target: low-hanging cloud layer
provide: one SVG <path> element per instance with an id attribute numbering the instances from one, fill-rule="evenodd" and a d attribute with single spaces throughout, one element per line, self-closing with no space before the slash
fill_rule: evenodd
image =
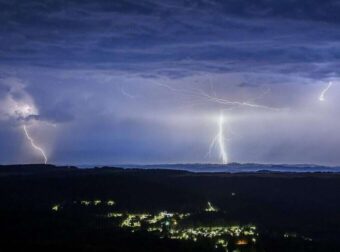
<path id="1" fill-rule="evenodd" d="M 56 1 L 18 1 L 0 0 L 0 163 L 20 163 L 43 162 L 41 155 L 31 147 L 22 129 L 25 124 L 36 144 L 44 149 L 50 162 L 61 164 L 175 163 L 186 162 L 221 162 L 218 147 L 208 150 L 219 129 L 218 120 L 223 113 L 225 145 L 229 162 L 295 163 L 340 164 L 340 99 L 340 60 L 340 1 L 318 1 L 230 0 L 166 1 L 146 0 L 90 1 L 84 0 Z M 332 86 L 323 93 L 331 81 Z"/>

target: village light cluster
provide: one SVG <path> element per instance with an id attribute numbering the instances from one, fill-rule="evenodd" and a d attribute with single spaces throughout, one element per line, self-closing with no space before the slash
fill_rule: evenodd
<path id="1" fill-rule="evenodd" d="M 182 240 L 191 240 L 195 242 L 204 239 L 208 239 L 213 241 L 216 247 L 221 247 L 225 248 L 228 246 L 228 242 L 233 239 L 236 245 L 242 246 L 255 243 L 258 236 L 256 226 L 250 225 L 210 226 L 191 226 L 181 225 L 183 221 L 193 215 L 190 213 L 171 213 L 166 211 L 162 211 L 156 214 L 146 213 L 121 213 L 115 212 L 107 214 L 109 218 L 119 218 L 120 222 L 120 227 L 123 228 L 129 229 L 133 232 L 140 230 L 142 230 L 156 234 L 162 238 L 166 238 Z M 213 206 L 211 202 L 208 202 L 204 212 L 209 213 L 219 212 L 217 208 Z"/>
<path id="2" fill-rule="evenodd" d="M 150 213 L 146 212 L 142 213 L 134 213 L 114 211 L 109 212 L 103 217 L 115 219 L 115 223 L 121 228 L 130 230 L 131 232 L 144 231 L 152 233 L 162 238 L 181 240 L 189 240 L 196 242 L 203 240 L 209 240 L 214 243 L 216 248 L 227 248 L 228 244 L 232 242 L 235 246 L 244 246 L 256 243 L 258 235 L 256 226 L 252 225 L 202 225 L 188 224 L 187 220 L 191 217 L 203 213 L 209 215 L 209 216 L 219 212 L 219 209 L 214 206 L 211 202 L 207 202 L 207 206 L 204 210 L 197 213 L 185 213 L 162 211 L 155 213 Z M 115 201 L 111 200 L 102 200 L 96 199 L 94 200 L 88 200 L 74 201 L 73 204 L 82 207 L 103 207 L 110 210 L 116 205 Z M 56 204 L 52 206 L 52 211 L 57 212 L 63 209 L 63 204 Z"/>

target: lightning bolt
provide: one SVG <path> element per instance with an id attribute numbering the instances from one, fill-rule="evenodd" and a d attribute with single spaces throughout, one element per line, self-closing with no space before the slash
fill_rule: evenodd
<path id="1" fill-rule="evenodd" d="M 36 150 L 40 152 L 44 159 L 44 162 L 46 165 L 48 160 L 46 155 L 43 149 L 35 144 L 34 140 L 33 139 L 30 135 L 26 127 L 26 125 L 23 125 L 23 129 L 25 133 L 26 137 L 30 142 L 32 147 Z"/>
<path id="2" fill-rule="evenodd" d="M 210 94 L 202 89 L 184 89 L 176 88 L 166 84 L 162 83 L 155 83 L 156 85 L 167 89 L 172 92 L 189 97 L 199 99 L 199 102 L 205 101 L 206 102 L 218 104 L 228 108 L 232 109 L 236 107 L 246 107 L 254 109 L 258 109 L 274 111 L 281 111 L 284 109 L 280 108 L 272 107 L 255 103 L 251 101 L 235 101 L 226 99 L 219 97 L 213 89 L 211 82 L 209 87 L 214 91 Z M 225 117 L 221 111 L 218 121 L 218 133 L 213 139 L 210 145 L 208 153 L 209 157 L 211 155 L 213 148 L 218 148 L 219 152 L 219 156 L 223 165 L 228 163 L 228 158 L 227 151 L 225 143 L 225 135 L 224 131 Z M 258 98 L 260 98 L 270 91 L 268 90 Z"/>
<path id="3" fill-rule="evenodd" d="M 329 83 L 325 89 L 323 89 L 319 97 L 319 101 L 321 101 L 321 102 L 325 100 L 325 97 L 324 97 L 326 93 L 332 85 L 332 82 L 329 82 Z"/>
<path id="4" fill-rule="evenodd" d="M 128 98 L 131 99 L 135 99 L 136 97 L 136 95 L 133 95 L 126 91 L 123 85 L 122 84 L 120 89 L 122 94 Z"/>
<path id="5" fill-rule="evenodd" d="M 217 96 L 215 91 L 213 95 L 210 94 L 201 89 L 179 89 L 163 83 L 153 83 L 159 86 L 165 88 L 173 92 L 177 93 L 181 95 L 191 96 L 193 98 L 197 98 L 201 101 L 204 100 L 211 103 L 214 103 L 222 105 L 235 107 L 236 106 L 246 107 L 260 109 L 276 111 L 281 110 L 283 109 L 281 108 L 272 107 L 246 101 L 234 101 L 222 98 Z M 269 92 L 267 90 L 265 93 Z"/>
<path id="6" fill-rule="evenodd" d="M 224 130 L 224 117 L 222 113 L 221 113 L 219 118 L 218 127 L 219 130 L 218 135 L 218 142 L 220 150 L 220 156 L 223 164 L 224 164 L 228 163 L 228 159 L 226 151 L 225 143 Z"/>
<path id="7" fill-rule="evenodd" d="M 223 113 L 221 112 L 219 117 L 218 120 L 218 132 L 217 134 L 212 141 L 210 145 L 209 152 L 209 154 L 211 154 L 213 147 L 217 146 L 219 150 L 219 154 L 222 164 L 227 164 L 228 162 L 228 157 L 226 148 L 225 144 L 225 140 L 224 127 L 225 119 Z"/>

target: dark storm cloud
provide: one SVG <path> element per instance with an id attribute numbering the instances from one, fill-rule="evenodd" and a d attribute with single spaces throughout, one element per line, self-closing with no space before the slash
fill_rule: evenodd
<path id="1" fill-rule="evenodd" d="M 261 67 L 270 71 L 273 64 L 277 67 L 273 69 L 283 73 L 300 71 L 306 74 L 313 72 L 319 77 L 324 77 L 335 71 L 338 66 L 337 61 L 340 56 L 340 47 L 337 42 L 340 38 L 337 25 L 340 21 L 337 14 L 340 10 L 339 1 L 255 1 L 239 1 L 1 1 L 1 50 L 2 62 L 9 64 L 29 64 L 61 68 L 71 67 L 82 68 L 118 69 L 135 72 L 154 72 L 158 74 L 181 76 L 204 70 L 214 72 L 239 71 L 252 70 L 249 65 Z M 323 69 L 315 71 L 314 63 L 328 63 L 327 70 Z"/>

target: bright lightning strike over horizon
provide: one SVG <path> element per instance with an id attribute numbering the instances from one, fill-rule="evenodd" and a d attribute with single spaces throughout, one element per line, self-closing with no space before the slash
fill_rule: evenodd
<path id="1" fill-rule="evenodd" d="M 221 105 L 227 107 L 231 109 L 237 107 L 244 107 L 252 109 L 259 109 L 271 111 L 281 111 L 284 109 L 259 104 L 248 101 L 229 100 L 217 96 L 216 92 L 213 90 L 212 94 L 207 92 L 202 89 L 179 89 L 163 83 L 154 83 L 157 85 L 165 88 L 171 91 L 191 98 L 191 99 L 196 98 L 200 101 L 204 101 Z M 218 130 L 217 134 L 212 141 L 210 145 L 208 154 L 211 155 L 213 148 L 217 148 L 215 149 L 218 150 L 220 159 L 222 164 L 228 164 L 228 157 L 225 142 L 224 128 L 225 120 L 223 113 L 221 111 L 218 121 Z M 268 93 L 268 89 L 265 93 L 261 94 L 260 98 L 261 97 Z M 212 89 L 214 88 L 211 86 Z"/>
<path id="2" fill-rule="evenodd" d="M 222 112 L 221 113 L 218 119 L 218 132 L 217 134 L 212 141 L 210 145 L 209 152 L 210 154 L 213 147 L 217 147 L 219 150 L 219 155 L 222 164 L 227 164 L 228 162 L 228 157 L 225 142 L 225 135 L 224 130 L 225 118 Z"/>
<path id="3" fill-rule="evenodd" d="M 32 147 L 36 150 L 40 152 L 44 159 L 44 162 L 46 165 L 48 160 L 46 155 L 43 149 L 35 144 L 34 140 L 30 135 L 27 129 L 26 125 L 23 125 L 23 129 L 25 133 L 26 137 L 30 142 Z"/>
<path id="4" fill-rule="evenodd" d="M 332 82 L 329 82 L 329 83 L 325 89 L 323 89 L 319 97 L 319 101 L 324 101 L 325 99 L 325 95 L 326 93 L 332 85 Z"/>
<path id="5" fill-rule="evenodd" d="M 228 159 L 225 145 L 224 128 L 224 117 L 222 113 L 221 112 L 219 119 L 219 124 L 218 141 L 220 152 L 220 156 L 223 164 L 227 164 L 228 163 Z"/>

